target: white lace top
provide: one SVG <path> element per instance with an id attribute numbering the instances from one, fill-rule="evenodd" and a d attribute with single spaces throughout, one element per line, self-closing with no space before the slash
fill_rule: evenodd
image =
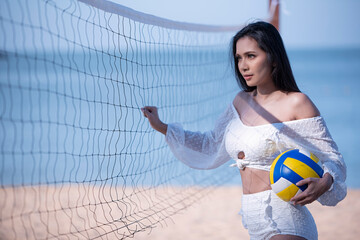
<path id="1" fill-rule="evenodd" d="M 333 140 L 327 128 L 324 120 L 321 116 L 317 117 L 277 123 L 268 124 L 256 126 L 246 126 L 241 120 L 233 104 L 231 104 L 216 122 L 214 130 L 202 133 L 187 131 L 182 128 L 180 124 L 169 124 L 166 135 L 166 141 L 176 158 L 177 158 L 190 167 L 198 169 L 212 169 L 220 166 L 232 158 L 237 162 L 233 165 L 237 166 L 241 169 L 245 167 L 260 169 L 269 171 L 272 162 L 279 153 L 291 148 L 296 148 L 309 151 L 313 153 L 319 158 L 323 165 L 324 171 L 332 175 L 334 182 L 331 188 L 317 200 L 324 205 L 335 205 L 345 197 L 347 191 L 345 182 L 346 176 L 346 166 L 342 156 L 339 152 L 336 144 Z M 238 152 L 244 152 L 245 159 L 238 159 Z"/>

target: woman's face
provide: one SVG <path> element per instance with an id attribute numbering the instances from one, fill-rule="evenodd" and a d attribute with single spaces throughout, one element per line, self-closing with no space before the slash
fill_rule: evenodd
<path id="1" fill-rule="evenodd" d="M 257 86 L 258 87 L 262 85 L 272 84 L 272 76 L 271 78 L 272 65 L 269 61 L 266 52 L 259 48 L 257 41 L 252 38 L 246 36 L 239 39 L 236 44 L 236 51 L 235 58 L 237 58 L 238 66 L 239 71 L 245 80 L 248 86 L 251 87 Z"/>

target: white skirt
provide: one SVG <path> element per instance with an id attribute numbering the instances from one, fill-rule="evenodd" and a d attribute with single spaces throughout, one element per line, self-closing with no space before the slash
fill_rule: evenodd
<path id="1" fill-rule="evenodd" d="M 270 190 L 252 194 L 243 194 L 242 199 L 242 207 L 240 213 L 244 227 L 248 230 L 251 240 L 262 240 L 269 239 L 273 236 L 281 234 L 282 235 L 294 235 L 303 237 L 309 240 L 318 240 L 318 235 L 316 225 L 311 214 L 305 206 L 294 205 L 280 199 L 272 190 Z"/>

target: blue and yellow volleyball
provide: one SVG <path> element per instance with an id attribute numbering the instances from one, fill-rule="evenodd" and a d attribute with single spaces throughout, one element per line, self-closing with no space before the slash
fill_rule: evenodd
<path id="1" fill-rule="evenodd" d="M 293 197 L 298 194 L 304 191 L 307 187 L 307 185 L 300 186 L 296 186 L 296 183 L 302 180 L 310 177 L 315 178 L 321 178 L 324 172 L 322 168 L 321 163 L 317 157 L 313 153 L 307 152 L 302 152 L 298 149 L 291 149 L 279 154 L 272 164 L 270 170 L 270 181 L 272 189 L 276 194 L 280 198 L 285 201 L 289 201 Z"/>

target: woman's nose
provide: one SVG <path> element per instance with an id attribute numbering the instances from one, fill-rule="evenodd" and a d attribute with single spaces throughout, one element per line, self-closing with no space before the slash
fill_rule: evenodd
<path id="1" fill-rule="evenodd" d="M 242 61 L 238 63 L 240 64 L 239 65 L 238 68 L 239 66 L 239 70 L 240 72 L 247 71 L 248 70 L 248 66 L 246 62 L 247 61 Z"/>

